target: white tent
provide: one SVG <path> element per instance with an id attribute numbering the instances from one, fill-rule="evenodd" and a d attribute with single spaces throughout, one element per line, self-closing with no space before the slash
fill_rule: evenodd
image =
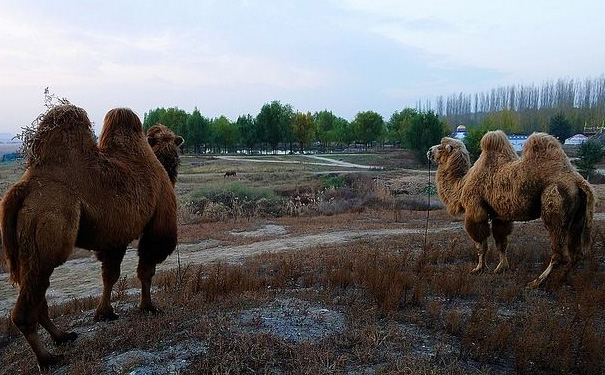
<path id="1" fill-rule="evenodd" d="M 579 145 L 583 143 L 589 139 L 588 137 L 582 134 L 577 134 L 567 139 L 566 139 L 564 143 L 566 145 Z"/>

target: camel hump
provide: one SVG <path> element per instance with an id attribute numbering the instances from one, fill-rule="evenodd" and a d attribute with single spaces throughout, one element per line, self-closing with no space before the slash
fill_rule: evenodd
<path id="1" fill-rule="evenodd" d="M 504 132 L 500 130 L 496 130 L 487 132 L 481 139 L 480 145 L 482 152 L 489 152 L 494 151 L 510 153 L 516 154 L 508 138 Z"/>
<path id="2" fill-rule="evenodd" d="M 61 160 L 67 152 L 75 152 L 89 150 L 94 144 L 92 125 L 85 110 L 72 104 L 64 104 L 55 106 L 50 109 L 42 116 L 37 128 L 31 135 L 26 135 L 23 146 L 28 163 L 36 163 L 42 161 L 48 161 L 59 158 Z"/>
<path id="3" fill-rule="evenodd" d="M 530 135 L 530 136 L 523 146 L 522 151 L 523 158 L 544 158 L 551 159 L 555 157 L 568 159 L 559 141 L 553 136 L 546 133 L 537 132 Z"/>
<path id="4" fill-rule="evenodd" d="M 2 246 L 5 258 L 10 274 L 10 278 L 13 283 L 20 284 L 20 275 L 17 227 L 19 212 L 28 193 L 28 182 L 19 182 L 11 187 L 5 194 L 0 204 L 0 227 L 2 235 Z"/>

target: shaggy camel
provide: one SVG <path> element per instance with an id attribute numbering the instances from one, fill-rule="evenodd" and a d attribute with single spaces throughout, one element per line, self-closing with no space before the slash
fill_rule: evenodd
<path id="1" fill-rule="evenodd" d="M 49 278 L 55 268 L 65 262 L 75 246 L 93 250 L 102 263 L 103 293 L 95 314 L 96 320 L 117 318 L 110 303 L 111 290 L 120 275 L 120 265 L 128 244 L 139 237 L 137 274 L 141 284 L 140 310 L 152 312 L 158 311 L 151 301 L 150 288 L 156 265 L 166 259 L 177 245 L 176 197 L 167 172 L 154 154 L 137 115 L 129 109 L 112 109 L 106 114 L 98 148 L 94 141 L 91 125 L 85 110 L 69 104 L 53 107 L 43 116 L 29 148 L 30 156 L 23 177 L 7 191 L 1 202 L 1 226 L 5 256 L 12 281 L 19 285 L 19 294 L 11 315 L 12 320 L 23 334 L 35 354 L 40 368 L 45 369 L 61 360 L 60 356 L 51 354 L 39 341 L 37 330 L 38 323 L 48 331 L 57 344 L 74 341 L 76 333 L 62 331 L 50 321 L 45 293 L 49 285 Z"/>
<path id="2" fill-rule="evenodd" d="M 488 248 L 487 241 L 491 230 L 499 256 L 499 262 L 494 272 L 498 273 L 508 269 L 509 265 L 506 254 L 507 240 L 513 229 L 513 221 L 526 221 L 541 218 L 550 236 L 551 262 L 538 278 L 529 283 L 528 287 L 538 287 L 558 265 L 567 265 L 566 275 L 583 256 L 583 248 L 589 244 L 595 203 L 593 188 L 580 174 L 575 171 L 557 139 L 545 133 L 533 133 L 523 146 L 521 159 L 516 154 L 503 131 L 487 132 L 481 141 L 481 155 L 472 167 L 466 147 L 460 140 L 444 137 L 439 145 L 432 146 L 427 153 L 427 157 L 438 164 L 436 179 L 438 193 L 451 215 L 464 214 L 465 229 L 475 244 L 478 255 L 478 264 L 471 272 L 478 273 L 486 269 L 485 256 Z"/>
<path id="3" fill-rule="evenodd" d="M 174 186 L 177 178 L 178 168 L 180 161 L 179 154 L 180 150 L 179 147 L 183 144 L 184 140 L 182 137 L 176 135 L 167 127 L 161 124 L 156 124 L 147 130 L 147 139 L 154 153 L 167 172 L 170 180 Z"/>

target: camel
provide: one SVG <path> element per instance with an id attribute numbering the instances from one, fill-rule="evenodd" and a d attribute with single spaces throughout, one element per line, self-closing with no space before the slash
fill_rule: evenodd
<path id="1" fill-rule="evenodd" d="M 180 149 L 178 148 L 185 142 L 182 137 L 178 136 L 167 127 L 161 124 L 156 124 L 147 130 L 147 139 L 155 155 L 163 166 L 166 171 L 173 186 L 175 185 L 180 161 L 179 154 Z"/>
<path id="2" fill-rule="evenodd" d="M 493 272 L 500 273 L 510 268 L 506 254 L 507 238 L 512 233 L 514 221 L 527 221 L 541 218 L 549 234 L 551 251 L 550 263 L 538 278 L 529 283 L 527 287 L 538 288 L 554 269 L 566 264 L 565 276 L 581 260 L 584 248 L 589 245 L 595 202 L 593 188 L 573 167 L 557 139 L 545 133 L 533 133 L 523 146 L 521 158 L 517 156 L 503 131 L 490 131 L 481 140 L 481 155 L 471 168 L 468 152 L 463 142 L 457 139 L 444 137 L 439 144 L 431 147 L 426 154 L 429 160 L 438 164 L 436 179 L 438 194 L 452 216 L 464 214 L 465 229 L 475 245 L 478 255 L 478 265 L 470 272 L 479 273 L 486 269 L 487 238 L 492 234 L 499 257 L 499 263 Z"/>
<path id="3" fill-rule="evenodd" d="M 109 320 L 117 318 L 110 303 L 111 290 L 120 275 L 120 265 L 128 244 L 138 238 L 139 263 L 136 271 L 141 284 L 140 310 L 150 312 L 158 312 L 150 297 L 151 283 L 158 263 L 162 262 L 175 249 L 177 241 L 177 209 L 174 189 L 167 172 L 153 152 L 137 115 L 128 108 L 111 109 L 106 115 L 98 146 L 94 142 L 89 118 L 85 110 L 70 104 L 63 104 L 52 108 L 44 115 L 29 146 L 29 155 L 24 174 L 5 194 L 0 205 L 0 217 L 4 251 L 12 282 L 19 285 L 19 294 L 10 317 L 32 348 L 41 371 L 61 361 L 62 357 L 50 353 L 39 341 L 37 330 L 38 323 L 47 330 L 57 344 L 73 341 L 77 335 L 60 329 L 50 320 L 45 295 L 53 269 L 64 263 L 75 247 L 92 250 L 102 263 L 103 293 L 95 314 L 95 320 Z"/>

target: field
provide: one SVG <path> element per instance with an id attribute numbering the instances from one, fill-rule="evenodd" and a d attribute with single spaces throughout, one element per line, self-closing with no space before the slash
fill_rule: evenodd
<path id="1" fill-rule="evenodd" d="M 120 319 L 107 323 L 93 323 L 94 310 L 101 287 L 100 266 L 86 250 L 76 250 L 71 261 L 55 270 L 48 294 L 55 323 L 79 334 L 75 343 L 55 348 L 46 332 L 40 329 L 44 344 L 67 359 L 65 365 L 54 369 L 53 374 L 546 374 L 605 374 L 605 268 L 603 220 L 605 185 L 595 185 L 598 201 L 592 244 L 581 265 L 566 283 L 555 277 L 538 291 L 524 287 L 546 267 L 550 258 L 547 234 L 540 220 L 517 224 L 509 240 L 509 260 L 513 269 L 502 275 L 468 273 L 476 263 L 476 254 L 459 218 L 449 217 L 436 196 L 430 175 L 404 151 L 381 154 L 325 155 L 329 160 L 301 156 L 183 157 L 177 188 L 179 199 L 179 246 L 154 278 L 153 298 L 163 312 L 154 316 L 137 312 L 136 250 L 128 250 L 112 300 Z M 0 273 L 0 374 L 29 374 L 37 371 L 30 348 L 7 317 L 17 291 L 8 283 L 6 273 Z M 23 173 L 19 163 L 0 164 L 1 193 Z M 494 269 L 498 257 L 492 250 L 487 263 Z M 226 171 L 235 171 L 237 175 L 226 177 Z"/>

